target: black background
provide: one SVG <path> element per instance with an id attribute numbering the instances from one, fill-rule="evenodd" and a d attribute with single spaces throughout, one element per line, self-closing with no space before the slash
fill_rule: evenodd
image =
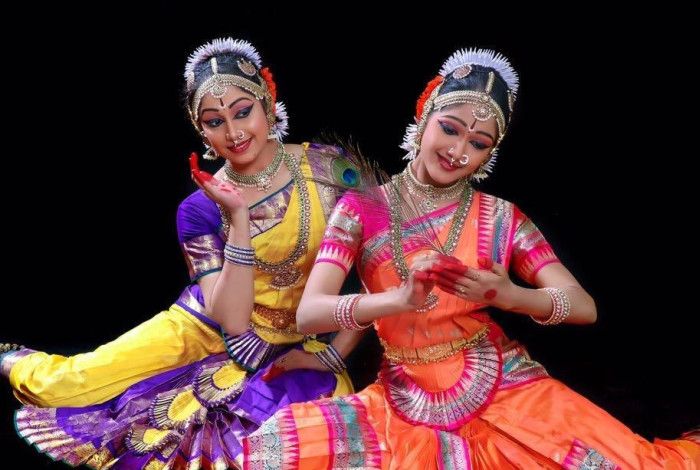
<path id="1" fill-rule="evenodd" d="M 420 92 L 455 48 L 474 46 L 494 48 L 508 56 L 521 75 L 521 88 L 510 132 L 503 143 L 495 174 L 481 188 L 518 204 L 543 231 L 562 260 L 597 301 L 599 319 L 596 326 L 541 328 L 526 317 L 502 314 L 497 317 L 551 373 L 646 437 L 672 438 L 700 421 L 695 389 L 698 321 L 693 278 L 684 273 L 694 266 L 693 177 L 685 150 L 688 124 L 670 109 L 683 82 L 660 57 L 653 37 L 645 27 L 622 34 L 621 21 L 585 10 L 560 12 L 557 22 L 505 21 L 492 10 L 438 4 L 411 11 L 404 18 L 367 9 L 318 8 L 306 10 L 216 2 L 182 5 L 163 2 L 149 9 L 104 4 L 102 12 L 61 8 L 16 18 L 25 32 L 5 38 L 6 90 L 5 123 L 4 250 L 7 305 L 0 321 L 0 340 L 22 343 L 35 349 L 71 354 L 92 349 L 168 307 L 188 281 L 175 234 L 174 216 L 179 201 L 193 190 L 187 167 L 188 153 L 203 149 L 179 102 L 186 54 L 212 38 L 229 35 L 252 41 L 276 77 L 279 98 L 288 104 L 292 142 L 311 140 L 330 132 L 357 140 L 363 151 L 393 172 L 403 168 L 399 144 Z M 7 385 L 0 392 L 0 447 L 30 468 L 60 467 L 39 455 L 14 434 L 11 410 L 17 406 Z M 360 386 L 373 380 L 372 368 L 380 353 L 371 339 L 353 357 L 353 371 Z M 28 34 L 38 46 L 27 46 Z"/>

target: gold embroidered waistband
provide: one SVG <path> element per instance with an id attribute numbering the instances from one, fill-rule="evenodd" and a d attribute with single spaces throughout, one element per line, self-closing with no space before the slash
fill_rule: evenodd
<path id="1" fill-rule="evenodd" d="M 283 330 L 277 329 L 254 323 L 250 323 L 256 335 L 257 335 L 266 342 L 273 344 L 285 344 L 298 343 L 304 341 L 305 335 L 298 333 L 294 325 L 291 326 Z"/>
<path id="2" fill-rule="evenodd" d="M 470 338 L 462 338 L 446 342 L 419 348 L 412 348 L 391 346 L 384 340 L 380 338 L 380 342 L 384 348 L 384 355 L 387 360 L 393 363 L 420 364 L 432 363 L 441 361 L 463 350 L 475 347 L 478 344 L 488 335 L 489 331 L 488 327 L 485 327 Z"/>
<path id="3" fill-rule="evenodd" d="M 282 330 L 290 330 L 289 326 L 292 326 L 291 331 L 296 332 L 295 321 L 296 323 L 296 316 L 294 312 L 284 309 L 272 309 L 255 303 L 254 308 L 254 312 L 270 322 L 273 327 Z"/>

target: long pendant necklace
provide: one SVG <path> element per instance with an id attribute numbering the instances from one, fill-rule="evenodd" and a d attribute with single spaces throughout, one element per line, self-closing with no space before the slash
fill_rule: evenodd
<path id="1" fill-rule="evenodd" d="M 400 176 L 393 176 L 393 188 L 390 189 L 391 196 L 390 213 L 390 230 L 391 248 L 396 271 L 402 281 L 407 281 L 410 271 L 406 263 L 405 255 L 401 241 L 401 226 L 402 222 L 399 210 L 401 202 L 401 197 L 398 193 L 400 186 Z M 467 184 L 462 188 L 459 205 L 454 214 L 453 219 L 444 249 L 445 255 L 451 255 L 455 249 L 470 207 L 473 199 L 473 188 Z M 423 305 L 416 308 L 416 312 L 423 313 L 429 311 L 436 307 L 439 299 L 436 294 L 431 292 L 427 297 Z"/>
<path id="2" fill-rule="evenodd" d="M 292 287 L 302 278 L 303 274 L 295 265 L 296 261 L 307 251 L 308 246 L 310 223 L 310 198 L 308 190 L 300 164 L 293 155 L 287 153 L 281 144 L 278 154 L 289 170 L 300 198 L 299 211 L 299 225 L 297 241 L 291 253 L 284 260 L 277 262 L 269 262 L 256 255 L 254 261 L 255 268 L 274 276 L 269 286 L 275 289 L 282 290 Z M 219 208 L 222 218 L 224 232 L 228 238 L 230 228 L 230 215 L 219 204 Z"/>

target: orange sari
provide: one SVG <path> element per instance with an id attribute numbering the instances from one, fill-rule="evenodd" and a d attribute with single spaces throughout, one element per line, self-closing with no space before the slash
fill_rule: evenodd
<path id="1" fill-rule="evenodd" d="M 442 470 L 494 468 L 540 469 L 545 468 L 589 469 L 688 469 L 700 466 L 700 449 L 696 436 L 685 440 L 648 442 L 604 411 L 547 374 L 541 365 L 530 359 L 524 347 L 508 339 L 480 305 L 437 290 L 438 305 L 426 313 L 408 312 L 376 320 L 375 327 L 385 350 L 385 360 L 376 383 L 353 395 L 298 404 L 282 409 L 244 442 L 245 469 L 325 469 L 337 468 Z M 454 254 L 468 266 L 477 266 L 477 258 L 487 256 L 515 271 L 522 278 L 530 282 L 541 267 L 558 261 L 551 248 L 535 225 L 509 202 L 481 193 L 475 193 Z M 316 262 L 332 262 L 347 271 L 354 261 L 368 292 L 381 292 L 401 284 L 393 264 L 388 225 L 375 222 L 352 195 L 346 195 L 335 208 Z M 455 210 L 455 205 L 429 213 L 430 223 L 438 229 L 435 235 L 444 245 Z M 408 262 L 425 250 L 410 243 L 411 223 L 402 226 L 404 249 Z"/>

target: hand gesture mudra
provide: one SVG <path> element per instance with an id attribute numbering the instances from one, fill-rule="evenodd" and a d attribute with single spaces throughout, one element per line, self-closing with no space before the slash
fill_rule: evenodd
<path id="1" fill-rule="evenodd" d="M 494 262 L 489 258 L 478 258 L 479 269 L 468 267 L 452 257 L 452 259 L 441 259 L 430 268 L 429 278 L 443 291 L 472 302 L 482 303 L 503 309 L 508 304 L 507 300 L 514 286 L 504 266 Z"/>
<path id="2" fill-rule="evenodd" d="M 209 173 L 199 169 L 197 152 L 193 152 L 190 157 L 190 168 L 193 181 L 204 191 L 205 195 L 213 201 L 219 204 L 230 213 L 235 213 L 242 209 L 247 210 L 247 202 L 242 196 L 241 190 L 227 181 L 220 180 Z"/>

